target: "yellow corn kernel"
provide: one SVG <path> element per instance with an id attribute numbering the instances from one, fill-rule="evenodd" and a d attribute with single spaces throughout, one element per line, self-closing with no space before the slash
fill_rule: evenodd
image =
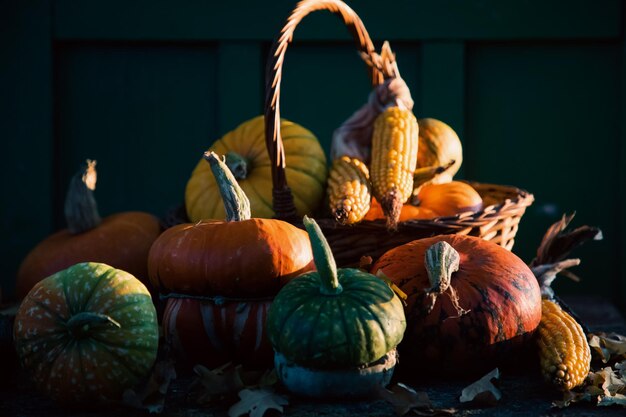
<path id="1" fill-rule="evenodd" d="M 583 383 L 588 374 L 590 369 L 591 353 L 586 337 L 582 328 L 571 316 L 555 303 L 549 300 L 542 300 L 542 316 L 538 331 L 538 342 L 541 371 L 545 379 L 559 389 L 564 391 L 569 390 Z"/>
<path id="2" fill-rule="evenodd" d="M 329 199 L 330 209 L 334 218 L 341 224 L 353 224 L 361 221 L 370 209 L 371 195 L 371 189 L 369 179 L 369 172 L 367 166 L 361 161 L 355 158 L 344 156 L 334 161 L 329 173 L 328 186 L 327 192 Z"/>
<path id="3" fill-rule="evenodd" d="M 411 111 L 397 107 L 389 107 L 375 119 L 372 137 L 372 146 L 370 170 L 373 194 L 380 203 L 387 220 L 387 228 L 395 229 L 400 216 L 402 205 L 410 198 L 413 187 L 413 173 L 416 167 L 418 144 L 418 126 L 416 118 Z"/>

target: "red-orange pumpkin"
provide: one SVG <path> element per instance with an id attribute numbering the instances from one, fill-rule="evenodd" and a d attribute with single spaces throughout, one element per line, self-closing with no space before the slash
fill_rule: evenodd
<path id="1" fill-rule="evenodd" d="M 57 232 L 43 240 L 30 251 L 22 262 L 17 275 L 16 284 L 16 294 L 21 300 L 36 283 L 53 274 L 81 262 L 100 262 L 128 272 L 146 284 L 148 280 L 147 261 L 148 253 L 152 244 L 162 231 L 158 219 L 149 213 L 133 211 L 119 213 L 100 219 L 93 195 L 96 180 L 95 161 L 87 161 L 86 165 L 72 178 L 66 200 L 65 211 L 68 228 Z"/>
<path id="2" fill-rule="evenodd" d="M 163 293 L 174 293 L 196 295 L 217 295 L 229 297 L 264 296 L 275 294 L 285 282 L 302 273 L 313 269 L 311 248 L 305 232 L 284 221 L 268 219 L 252 218 L 238 221 L 205 220 L 192 224 L 181 224 L 166 230 L 155 242 L 150 250 L 148 264 L 149 274 L 152 284 Z"/>
<path id="3" fill-rule="evenodd" d="M 187 365 L 201 364 L 210 368 L 214 368 L 230 361 L 252 367 L 262 367 L 273 362 L 273 350 L 267 337 L 265 323 L 271 300 L 261 301 L 205 301 L 187 298 L 170 298 L 167 302 L 163 319 L 164 338 L 172 343 L 175 350 Z"/>
<path id="4" fill-rule="evenodd" d="M 196 223 L 179 225 L 166 230 L 153 245 L 150 251 L 148 265 L 151 282 L 162 292 L 170 295 L 166 308 L 163 323 L 167 340 L 172 343 L 179 356 L 188 363 L 203 363 L 209 366 L 216 366 L 227 361 L 245 362 L 249 364 L 267 366 L 272 363 L 272 351 L 265 335 L 265 319 L 270 300 L 287 280 L 314 269 L 313 256 L 307 233 L 284 221 L 269 219 L 251 218 L 249 201 L 224 162 L 214 152 L 207 152 L 205 156 L 216 178 L 226 208 L 227 220 L 203 220 Z"/>
<path id="5" fill-rule="evenodd" d="M 457 235 L 448 235 L 417 240 L 392 249 L 383 255 L 373 266 L 371 272 L 375 274 L 381 271 L 408 296 L 406 308 L 407 328 L 404 339 L 400 347 L 404 364 L 418 368 L 434 368 L 441 371 L 460 373 L 482 370 L 494 365 L 505 356 L 514 357 L 511 353 L 521 347 L 537 327 L 541 318 L 541 296 L 537 280 L 524 262 L 515 255 L 498 245 L 476 237 Z"/>
<path id="6" fill-rule="evenodd" d="M 272 219 L 250 218 L 250 202 L 225 164 L 214 152 L 206 152 L 205 157 L 210 164 L 219 186 L 227 213 L 227 220 L 204 220 L 194 223 L 181 224 L 167 229 L 153 244 L 148 257 L 148 271 L 151 282 L 162 293 L 171 293 L 206 296 L 241 297 L 275 295 L 286 281 L 314 268 L 311 246 L 306 232 L 284 221 Z"/>

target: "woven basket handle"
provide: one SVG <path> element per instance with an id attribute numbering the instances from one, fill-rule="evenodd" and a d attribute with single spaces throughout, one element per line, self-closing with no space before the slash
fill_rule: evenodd
<path id="1" fill-rule="evenodd" d="M 279 103 L 282 72 L 282 67 L 287 46 L 292 40 L 295 29 L 304 17 L 314 11 L 327 10 L 339 16 L 352 34 L 356 42 L 358 50 L 363 54 L 371 57 L 375 52 L 374 46 L 361 20 L 353 10 L 340 0 L 302 0 L 295 7 L 281 31 L 281 35 L 273 44 L 268 61 L 266 72 L 265 123 L 266 144 L 272 165 L 273 195 L 273 206 L 275 213 L 275 218 L 290 220 L 295 220 L 297 216 L 292 194 L 286 180 L 285 171 L 285 160 L 284 149 L 280 129 L 280 107 Z M 378 67 L 371 65 L 365 58 L 373 87 L 381 84 L 384 80 L 383 74 Z M 374 58 L 368 61 L 373 62 Z"/>

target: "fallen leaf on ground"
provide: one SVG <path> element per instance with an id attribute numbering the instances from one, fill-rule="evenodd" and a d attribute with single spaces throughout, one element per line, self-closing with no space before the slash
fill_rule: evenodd
<path id="1" fill-rule="evenodd" d="M 241 365 L 233 366 L 230 362 L 214 369 L 209 369 L 201 365 L 196 365 L 193 369 L 197 376 L 190 386 L 190 390 L 195 390 L 197 403 L 205 404 L 227 395 L 236 393 L 245 387 L 244 383 L 241 376 Z"/>
<path id="2" fill-rule="evenodd" d="M 593 354 L 594 359 L 598 359 L 605 363 L 615 360 L 626 359 L 626 336 L 615 333 L 606 333 L 600 332 L 598 333 L 591 333 L 588 338 L 588 342 Z"/>
<path id="3" fill-rule="evenodd" d="M 606 367 L 594 372 L 590 372 L 583 386 L 579 387 L 572 391 L 565 392 L 563 400 L 554 402 L 552 406 L 563 408 L 578 402 L 590 402 L 602 406 L 617 405 L 626 406 L 626 376 L 619 370 L 624 368 L 625 362 L 615 364 L 621 366 L 617 371 L 610 367 Z"/>
<path id="4" fill-rule="evenodd" d="M 501 398 L 501 391 L 490 381 L 493 379 L 499 379 L 499 372 L 498 368 L 496 368 L 475 382 L 463 389 L 461 394 L 460 401 L 462 403 L 469 403 L 472 405 L 494 406 Z"/>
<path id="5" fill-rule="evenodd" d="M 161 413 L 164 407 L 166 395 L 171 381 L 176 378 L 176 374 L 173 360 L 167 359 L 156 363 L 151 374 L 145 383 L 134 389 L 127 389 L 123 394 L 123 403 L 132 407 L 146 410 L 150 413 Z"/>
<path id="6" fill-rule="evenodd" d="M 230 407 L 228 413 L 229 417 L 239 417 L 248 413 L 252 417 L 263 417 L 266 411 L 271 409 L 279 411 L 281 414 L 283 411 L 283 406 L 288 404 L 288 401 L 286 397 L 275 393 L 273 390 L 266 388 L 260 389 L 244 389 L 239 392 L 240 401 Z"/>
<path id="7" fill-rule="evenodd" d="M 380 387 L 377 393 L 380 398 L 390 403 L 393 407 L 395 413 L 399 416 L 403 416 L 410 412 L 422 416 L 443 416 L 452 415 L 457 411 L 454 409 L 434 409 L 426 392 L 417 392 L 413 389 L 402 383 L 396 383 L 388 389 Z"/>

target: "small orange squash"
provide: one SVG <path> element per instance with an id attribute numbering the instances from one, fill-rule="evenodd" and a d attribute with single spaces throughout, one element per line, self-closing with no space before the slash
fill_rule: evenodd
<path id="1" fill-rule="evenodd" d="M 399 219 L 400 222 L 416 219 L 427 219 L 434 218 L 440 215 L 428 207 L 419 207 L 407 203 L 403 205 L 401 211 Z M 372 220 L 385 219 L 385 215 L 380 204 L 375 198 L 373 198 L 370 205 L 370 209 L 364 218 L 364 220 Z"/>
<path id="2" fill-rule="evenodd" d="M 419 190 L 417 197 L 417 205 L 422 208 L 427 208 L 433 210 L 441 216 L 452 216 L 469 211 L 479 211 L 482 207 L 483 202 L 481 197 L 475 189 L 466 183 L 458 181 L 452 181 L 447 183 L 435 184 L 425 184 Z"/>

